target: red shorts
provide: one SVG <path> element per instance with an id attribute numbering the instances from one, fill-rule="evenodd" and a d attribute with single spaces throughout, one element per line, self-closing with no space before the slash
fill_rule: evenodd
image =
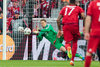
<path id="1" fill-rule="evenodd" d="M 79 25 L 78 24 L 76 25 L 63 25 L 63 29 L 64 39 L 66 42 L 66 43 L 71 41 L 74 40 L 78 40 L 80 37 L 79 29 Z"/>
<path id="2" fill-rule="evenodd" d="M 87 51 L 91 53 L 92 53 L 96 52 L 97 48 L 100 48 L 100 31 L 92 31 L 90 34 L 90 41 L 89 39 L 88 44 Z"/>

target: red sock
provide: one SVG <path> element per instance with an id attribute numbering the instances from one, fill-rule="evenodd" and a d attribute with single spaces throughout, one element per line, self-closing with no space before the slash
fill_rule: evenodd
<path id="1" fill-rule="evenodd" d="M 90 67 L 91 61 L 91 56 L 86 56 L 85 61 L 85 67 Z"/>
<path id="2" fill-rule="evenodd" d="M 71 60 L 74 61 L 74 59 L 77 49 L 77 40 L 75 41 L 73 41 L 72 50 L 72 56 Z"/>

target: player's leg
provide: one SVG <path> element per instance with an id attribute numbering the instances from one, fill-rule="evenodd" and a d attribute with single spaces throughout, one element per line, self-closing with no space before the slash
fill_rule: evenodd
<path id="1" fill-rule="evenodd" d="M 71 65 L 73 66 L 74 64 L 74 59 L 77 49 L 77 40 L 75 40 L 73 41 L 72 50 L 72 56 L 70 64 Z"/>
<path id="2" fill-rule="evenodd" d="M 55 47 L 59 50 L 60 50 L 66 54 L 68 53 L 66 49 L 62 43 L 58 43 L 61 41 L 55 43 Z M 80 55 L 77 53 L 76 52 L 75 57 L 78 57 L 84 60 L 84 58 Z"/>
<path id="3" fill-rule="evenodd" d="M 61 46 L 60 49 L 61 51 L 67 53 L 67 51 L 65 47 L 63 46 Z M 80 59 L 84 60 L 84 57 L 83 57 L 77 53 L 76 52 L 75 57 L 79 57 Z"/>
<path id="4" fill-rule="evenodd" d="M 72 52 L 72 57 L 70 63 L 70 65 L 74 66 L 74 57 L 78 57 L 82 59 L 83 61 L 84 59 L 85 58 L 80 55 L 76 53 L 77 49 L 77 41 L 73 41 Z"/>
<path id="5" fill-rule="evenodd" d="M 57 38 L 57 39 L 54 46 L 59 50 L 60 50 L 66 53 L 70 59 L 72 56 L 72 54 L 68 52 L 67 51 L 63 44 L 62 43 L 62 38 Z"/>
<path id="6" fill-rule="evenodd" d="M 62 43 L 61 44 L 58 38 L 57 41 L 56 40 L 54 47 L 55 45 L 55 48 L 64 52 L 67 54 L 67 50 L 66 49 Z"/>
<path id="7" fill-rule="evenodd" d="M 63 46 L 61 46 L 60 49 L 62 51 L 66 53 L 67 53 L 67 51 L 65 47 Z M 75 57 L 79 57 L 80 59 L 84 60 L 84 57 L 83 57 L 77 53 L 76 52 Z"/>
<path id="8" fill-rule="evenodd" d="M 70 64 L 71 65 L 73 66 L 74 64 L 74 59 L 77 49 L 77 42 L 80 37 L 80 34 L 78 28 L 76 27 L 73 31 L 72 29 L 73 34 L 72 32 L 73 36 L 73 40 L 72 49 L 72 56 Z"/>
<path id="9" fill-rule="evenodd" d="M 71 57 L 70 65 L 74 66 L 74 59 L 77 49 L 77 40 L 75 40 L 74 42 L 73 40 L 72 51 L 72 59 Z"/>
<path id="10" fill-rule="evenodd" d="M 63 27 L 63 33 L 64 39 L 66 43 L 65 44 L 65 48 L 67 49 L 69 58 L 73 57 L 72 56 L 71 45 L 71 41 L 73 38 L 73 37 L 70 31 L 66 29 L 69 27 L 65 25 Z"/>
<path id="11" fill-rule="evenodd" d="M 99 39 L 97 38 L 90 38 L 87 49 L 85 61 L 85 67 L 90 67 L 92 55 L 93 52 L 96 52 L 99 42 Z"/>
<path id="12" fill-rule="evenodd" d="M 77 53 L 76 52 L 75 57 L 79 57 L 80 59 L 84 60 L 84 57 L 83 57 Z"/>
<path id="13" fill-rule="evenodd" d="M 91 53 L 87 52 L 86 54 L 85 63 L 85 67 L 90 67 L 90 66 L 92 55 Z"/>
<path id="14" fill-rule="evenodd" d="M 68 55 L 65 56 L 69 55 L 68 56 L 70 59 L 72 56 L 72 54 L 67 51 L 69 50 L 65 50 L 67 49 L 62 45 L 64 44 L 58 43 L 58 46 L 55 48 L 57 48 L 63 52 L 64 52 Z"/>
<path id="15" fill-rule="evenodd" d="M 71 58 L 72 58 L 72 53 L 71 46 L 71 42 L 67 42 L 65 45 L 66 50 L 67 48 L 68 53 L 68 57 Z"/>
<path id="16" fill-rule="evenodd" d="M 62 51 L 66 53 L 67 53 L 67 51 L 65 47 L 63 46 L 61 46 L 60 49 Z"/>
<path id="17" fill-rule="evenodd" d="M 69 57 L 67 55 L 67 50 L 63 44 L 60 49 L 63 53 L 62 55 L 64 55 L 62 57 L 66 59 L 66 58 L 69 59 Z M 58 37 L 60 44 L 61 42 L 61 45 L 64 40 L 63 34 L 59 39 Z"/>

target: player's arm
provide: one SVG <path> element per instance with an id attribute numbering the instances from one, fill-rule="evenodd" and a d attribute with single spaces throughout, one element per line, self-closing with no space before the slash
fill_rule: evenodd
<path id="1" fill-rule="evenodd" d="M 57 36 L 59 39 L 62 34 L 61 31 L 61 26 L 60 22 L 63 16 L 64 16 L 65 10 L 66 7 L 63 7 L 59 14 L 58 18 L 57 19 L 58 32 Z"/>
<path id="2" fill-rule="evenodd" d="M 85 33 L 89 33 L 90 31 L 91 20 L 91 16 L 88 15 L 86 18 L 85 23 Z"/>
<path id="3" fill-rule="evenodd" d="M 61 34 L 62 35 L 61 31 L 61 27 L 60 20 L 61 20 L 63 16 L 61 15 L 59 15 L 57 19 L 58 31 L 57 37 L 60 38 Z"/>
<path id="4" fill-rule="evenodd" d="M 85 23 L 85 15 L 84 10 L 80 7 L 79 6 L 79 11 L 83 20 L 84 24 L 83 22 L 83 27 Z"/>
<path id="5" fill-rule="evenodd" d="M 89 34 L 90 30 L 91 23 L 92 15 L 93 14 L 92 11 L 93 9 L 92 8 L 93 4 L 92 6 L 93 2 L 91 2 L 88 7 L 87 16 L 85 20 L 85 33 L 84 38 L 87 40 L 89 40 L 90 36 Z"/>
<path id="6" fill-rule="evenodd" d="M 90 35 L 89 37 L 89 35 L 91 22 L 91 16 L 87 15 L 85 22 L 85 34 L 84 38 L 87 40 L 89 40 Z"/>
<path id="7" fill-rule="evenodd" d="M 82 17 L 84 24 L 83 22 L 83 27 L 85 23 L 85 15 L 83 11 L 81 14 L 81 18 Z"/>
<path id="8" fill-rule="evenodd" d="M 65 12 L 65 7 L 63 7 L 60 12 L 57 19 L 58 30 L 61 31 L 61 26 L 60 22 Z"/>
<path id="9" fill-rule="evenodd" d="M 60 20 L 61 20 L 63 16 L 59 14 L 59 15 L 57 19 L 58 30 L 61 31 L 61 27 Z"/>
<path id="10" fill-rule="evenodd" d="M 33 34 L 36 35 L 37 35 L 37 37 L 39 40 L 40 42 L 42 40 L 44 35 L 45 35 L 45 32 L 42 32 L 38 30 L 34 29 L 33 30 Z"/>
<path id="11" fill-rule="evenodd" d="M 80 6 L 80 10 L 79 11 L 83 20 L 83 33 L 84 35 L 84 31 L 85 21 L 85 15 L 84 11 Z"/>
<path id="12" fill-rule="evenodd" d="M 37 34 L 37 38 L 39 39 L 40 42 L 43 38 L 44 34 L 45 33 L 40 31 L 38 35 Z"/>
<path id="13" fill-rule="evenodd" d="M 81 16 L 83 20 L 83 33 L 84 35 L 84 31 L 85 29 L 84 30 L 85 22 L 85 17 L 86 19 L 84 12 L 83 13 L 82 11 Z"/>

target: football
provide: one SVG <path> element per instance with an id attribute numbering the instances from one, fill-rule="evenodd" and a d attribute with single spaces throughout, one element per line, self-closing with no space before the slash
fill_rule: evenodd
<path id="1" fill-rule="evenodd" d="M 29 28 L 25 28 L 24 33 L 26 35 L 30 35 L 31 33 L 31 29 Z"/>

